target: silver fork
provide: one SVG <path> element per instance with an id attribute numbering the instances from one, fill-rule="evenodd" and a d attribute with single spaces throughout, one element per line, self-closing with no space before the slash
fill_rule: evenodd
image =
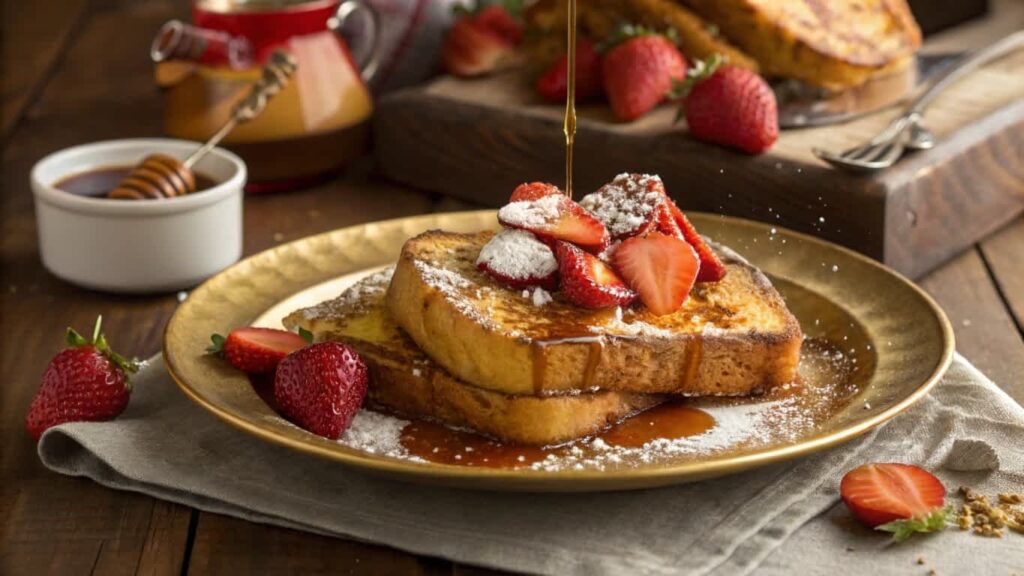
<path id="1" fill-rule="evenodd" d="M 934 147 L 935 137 L 923 124 L 923 112 L 939 93 L 960 78 L 982 66 L 1024 45 L 1024 31 L 1018 31 L 986 47 L 965 55 L 950 65 L 935 77 L 928 87 L 909 103 L 902 114 L 890 123 L 885 130 L 867 143 L 836 154 L 819 148 L 811 149 L 816 156 L 836 167 L 857 171 L 874 171 L 892 166 L 907 150 L 924 150 Z"/>

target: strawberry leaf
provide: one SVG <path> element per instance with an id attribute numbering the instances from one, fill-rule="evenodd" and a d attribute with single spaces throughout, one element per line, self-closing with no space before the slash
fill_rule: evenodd
<path id="1" fill-rule="evenodd" d="M 224 347 L 226 340 L 224 336 L 215 333 L 211 335 L 211 340 L 212 344 L 206 348 L 206 352 L 211 355 L 223 357 L 224 353 Z"/>
<path id="2" fill-rule="evenodd" d="M 618 26 L 603 40 L 596 46 L 596 50 L 600 53 L 605 53 L 609 51 L 620 44 L 632 39 L 644 36 L 657 35 L 657 32 L 641 25 L 637 25 L 629 23 L 623 23 Z"/>
<path id="3" fill-rule="evenodd" d="M 686 78 L 681 82 L 675 82 L 669 96 L 674 99 L 685 98 L 697 84 L 713 75 L 726 61 L 725 57 L 716 53 L 703 60 L 696 60 L 693 65 L 687 71 Z"/>
<path id="4" fill-rule="evenodd" d="M 69 347 L 77 347 L 89 344 L 89 341 L 87 340 L 71 327 L 68 327 L 65 335 L 65 341 Z"/>
<path id="5" fill-rule="evenodd" d="M 916 533 L 928 533 L 941 531 L 946 528 L 953 513 L 952 505 L 933 509 L 926 517 L 896 520 L 876 527 L 876 530 L 893 533 L 893 540 L 897 542 L 903 542 Z"/>
<path id="6" fill-rule="evenodd" d="M 312 344 L 314 341 L 314 337 L 313 333 L 304 328 L 300 327 L 298 329 L 298 334 L 308 343 Z"/>

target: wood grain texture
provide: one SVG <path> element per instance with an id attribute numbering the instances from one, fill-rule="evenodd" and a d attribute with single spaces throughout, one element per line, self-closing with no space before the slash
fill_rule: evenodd
<path id="1" fill-rule="evenodd" d="M 928 124 L 941 138 L 936 149 L 908 157 L 891 169 L 868 176 L 829 169 L 810 153 L 813 146 L 839 150 L 861 143 L 881 131 L 897 112 L 888 110 L 844 125 L 784 132 L 771 152 L 755 157 L 693 141 L 681 127 L 672 124 L 673 108 L 667 105 L 630 124 L 615 123 L 604 105 L 581 106 L 576 147 L 578 197 L 623 171 L 658 172 L 685 208 L 710 210 L 772 222 L 841 243 L 887 263 L 915 278 L 1024 211 L 1024 128 L 1024 52 L 995 63 L 939 97 L 927 114 Z M 563 146 L 561 107 L 540 103 L 523 71 L 474 80 L 442 78 L 427 86 L 390 95 L 381 102 L 375 124 L 376 154 L 385 175 L 401 181 L 489 205 L 501 204 L 515 185 L 526 180 L 563 181 Z"/>
<path id="2" fill-rule="evenodd" d="M 932 295 L 947 314 L 954 329 L 957 350 L 1017 401 L 1024 404 L 1024 344 L 1010 314 L 1006 309 L 978 251 L 974 248 L 957 257 L 944 266 L 922 279 L 921 286 Z"/>
<path id="3" fill-rule="evenodd" d="M 7 1 L 3 3 L 0 25 L 0 68 L 3 72 L 2 91 L 0 95 L 0 138 L 5 138 L 18 120 L 30 105 L 63 53 L 84 13 L 87 0 L 35 0 L 31 2 Z"/>
<path id="4" fill-rule="evenodd" d="M 1018 219 L 981 243 L 981 251 L 1003 299 L 1008 309 L 1015 319 L 1018 331 L 1024 336 L 1024 220 Z"/>

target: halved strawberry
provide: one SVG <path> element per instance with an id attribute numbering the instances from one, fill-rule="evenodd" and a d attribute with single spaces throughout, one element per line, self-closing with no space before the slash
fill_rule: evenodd
<path id="1" fill-rule="evenodd" d="M 212 345 L 206 349 L 208 353 L 223 356 L 234 367 L 248 374 L 263 374 L 272 373 L 283 358 L 293 352 L 309 345 L 311 337 L 277 329 L 246 327 L 232 330 L 226 338 L 218 334 L 211 335 Z"/>
<path id="2" fill-rule="evenodd" d="M 679 309 L 688 296 L 697 276 L 700 265 L 697 255 L 693 248 L 682 239 L 657 232 L 652 232 L 647 235 L 624 240 L 612 254 L 613 265 L 630 287 L 634 289 L 645 306 L 655 315 L 663 315 L 672 313 Z"/>
<path id="3" fill-rule="evenodd" d="M 534 200 L 551 195 L 563 195 L 562 191 L 557 187 L 548 183 L 538 182 L 522 183 L 515 188 L 509 200 L 510 203 L 513 202 Z"/>
<path id="4" fill-rule="evenodd" d="M 576 203 L 562 194 L 544 196 L 535 200 L 511 202 L 499 210 L 498 219 L 504 226 L 525 230 L 533 233 L 543 241 L 562 240 L 573 243 L 588 251 L 599 252 L 605 248 L 609 242 L 609 234 L 604 225 Z"/>
<path id="5" fill-rule="evenodd" d="M 555 252 L 559 267 L 562 294 L 570 302 L 577 306 L 594 309 L 625 305 L 633 301 L 637 296 L 609 266 L 594 256 L 567 242 L 560 241 L 555 243 Z"/>
<path id="6" fill-rule="evenodd" d="M 679 230 L 682 238 L 696 250 L 700 261 L 700 271 L 697 278 L 697 282 L 717 282 L 724 278 L 727 272 L 725 266 L 696 230 L 672 199 L 666 196 L 665 203 L 676 226 Z M 668 233 L 662 227 L 661 232 Z"/>
<path id="7" fill-rule="evenodd" d="M 558 282 L 558 265 L 551 247 L 540 241 L 532 234 L 523 230 L 505 229 L 498 233 L 482 247 L 476 262 L 478 267 L 503 284 L 516 289 L 539 286 L 547 290 L 555 290 Z"/>
<path id="8" fill-rule="evenodd" d="M 454 23 L 446 36 L 442 49 L 442 62 L 446 71 L 457 76 L 469 77 L 485 74 L 505 67 L 515 62 L 515 45 L 499 35 L 479 25 L 470 18 L 462 18 Z"/>
<path id="9" fill-rule="evenodd" d="M 945 489 L 937 477 L 916 466 L 894 463 L 864 464 L 848 472 L 841 481 L 840 494 L 846 505 L 859 520 L 870 527 L 876 527 L 896 520 L 913 519 L 925 519 L 944 504 Z"/>
<path id="10" fill-rule="evenodd" d="M 651 175 L 622 173 L 618 175 L 614 180 L 581 199 L 580 205 L 604 224 L 613 240 L 621 239 L 644 234 L 654 229 L 658 209 L 666 197 L 662 180 L 657 176 Z"/>

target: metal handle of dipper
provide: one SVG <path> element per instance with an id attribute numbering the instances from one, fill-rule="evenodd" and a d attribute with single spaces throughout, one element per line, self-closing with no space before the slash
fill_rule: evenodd
<path id="1" fill-rule="evenodd" d="M 234 108 L 230 117 L 213 136 L 182 162 L 166 154 L 153 154 L 144 159 L 142 163 L 131 171 L 106 197 L 117 199 L 148 199 L 167 198 L 189 194 L 196 191 L 196 182 L 192 167 L 227 136 L 237 125 L 251 120 L 262 113 L 269 101 L 284 88 L 297 68 L 297 63 L 292 56 L 282 51 L 274 51 L 263 68 L 260 80 L 254 84 L 247 95 Z"/>

